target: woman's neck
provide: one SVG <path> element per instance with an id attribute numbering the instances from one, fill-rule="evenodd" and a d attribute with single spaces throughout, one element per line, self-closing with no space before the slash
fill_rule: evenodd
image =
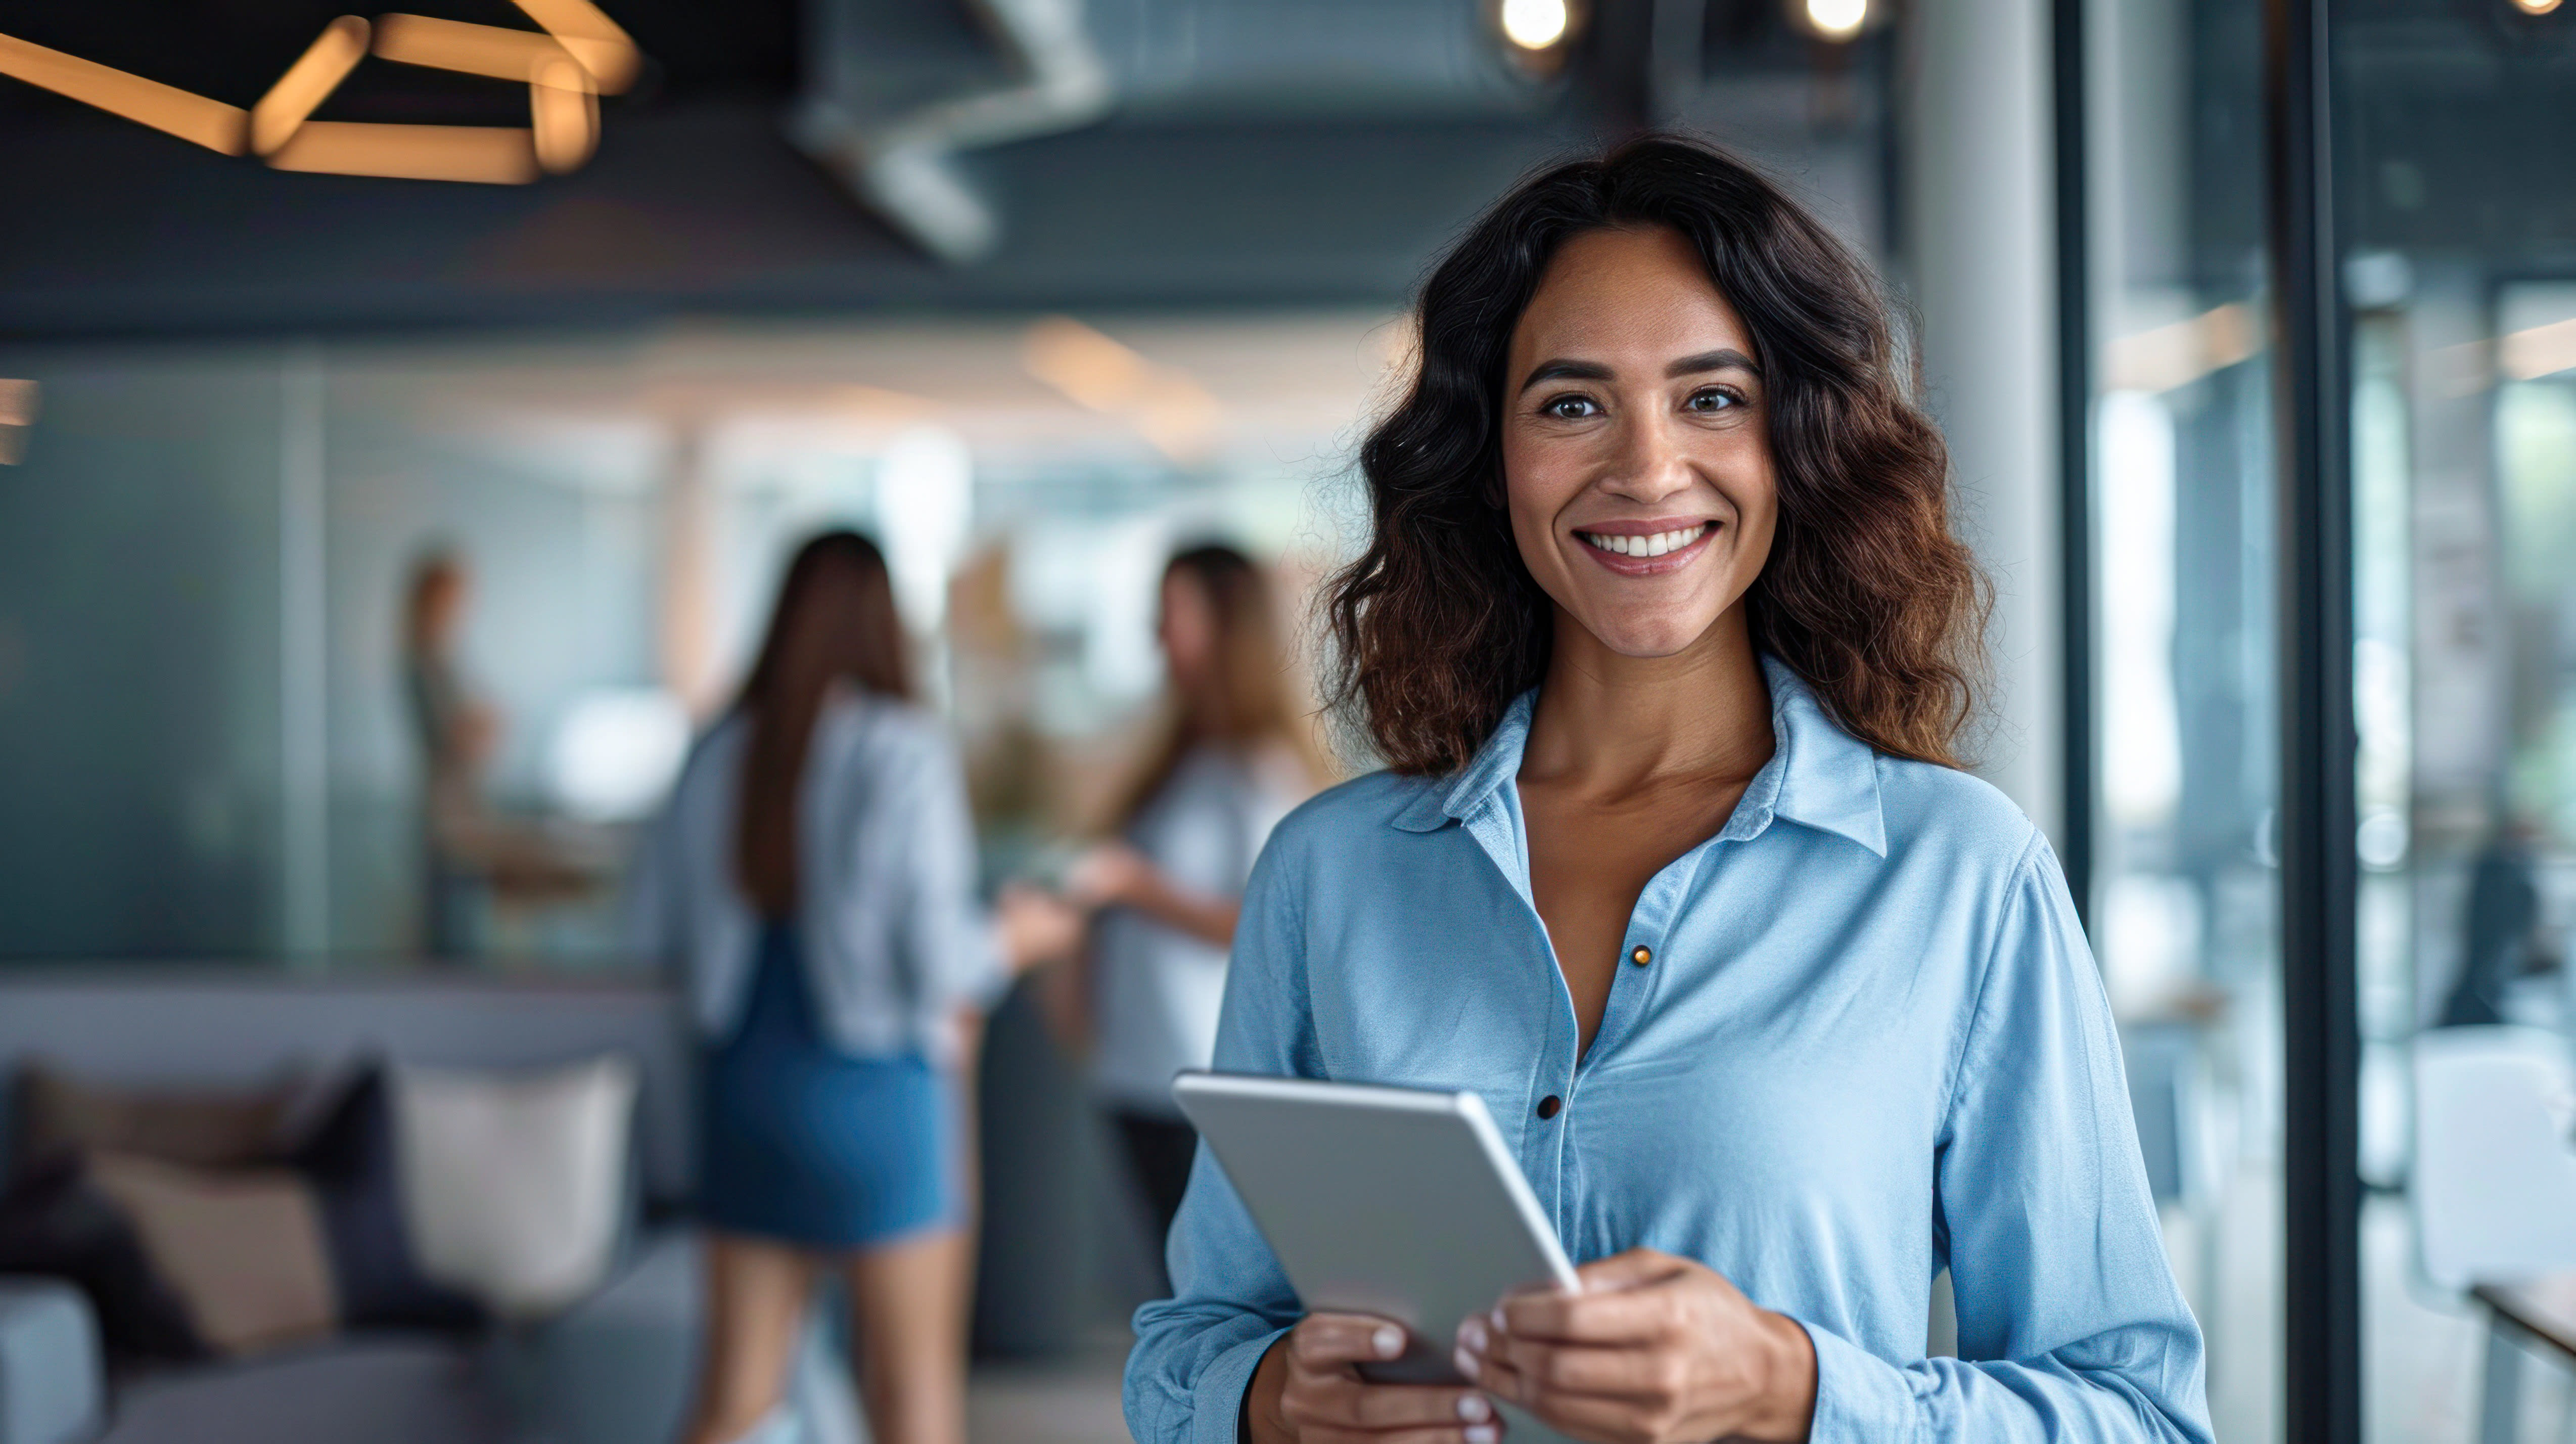
<path id="1" fill-rule="evenodd" d="M 1540 692 L 1520 773 L 1522 779 L 1614 793 L 1675 778 L 1747 780 L 1762 768 L 1775 749 L 1769 692 L 1739 602 L 1687 649 L 1667 657 L 1637 658 L 1614 653 L 1562 610 L 1556 612 L 1551 658 Z"/>

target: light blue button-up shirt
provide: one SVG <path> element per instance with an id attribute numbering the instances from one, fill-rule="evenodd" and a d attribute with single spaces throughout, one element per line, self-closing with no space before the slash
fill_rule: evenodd
<path id="1" fill-rule="evenodd" d="M 1819 1363 L 1814 1441 L 2208 1440 L 2201 1337 L 2169 1270 L 2130 1115 L 2113 1019 L 2054 856 L 2035 828 L 1994 788 L 1953 769 L 1883 757 L 1836 726 L 1793 673 L 1765 658 L 1778 746 L 1721 831 L 1657 872 L 1636 902 L 1620 950 L 1650 949 L 1647 965 L 1621 964 L 1589 1053 L 1533 900 L 1517 778 L 1535 694 L 1517 701 L 1472 764 L 1450 779 L 1367 776 L 1314 799 L 1279 826 L 1254 872 L 1237 934 L 1216 1059 L 1218 1069 L 1479 1092 L 1571 1256 L 1580 1262 L 1643 1246 L 1699 1260 L 1809 1331 Z M 1293 1289 L 1220 1169 L 1203 1149 L 1167 1252 L 1177 1297 L 1142 1308 L 1126 1382 L 1127 1421 L 1143 1444 L 1232 1444 L 1248 1379 L 1268 1345 L 1301 1314 Z M 1960 1357 L 1925 1357 L 1930 1288 L 1943 1266 L 1953 1274 Z"/>

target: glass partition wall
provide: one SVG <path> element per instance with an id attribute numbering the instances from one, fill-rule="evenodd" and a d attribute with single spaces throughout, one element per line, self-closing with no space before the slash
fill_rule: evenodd
<path id="1" fill-rule="evenodd" d="M 2220 1439 L 2563 1440 L 2576 1428 L 2576 1062 L 2576 322 L 2576 155 L 2558 141 L 2576 114 L 2576 9 L 2550 0 L 2068 0 L 2061 95 L 2078 96 L 2070 257 L 2086 384 L 2067 421 L 2086 440 L 2069 485 L 2077 529 L 2091 738 L 2089 922 L 2123 1026 L 2140 1127 L 2180 1276 L 2209 1336 L 2211 1405 Z"/>
<path id="2" fill-rule="evenodd" d="M 2094 766 L 2069 784 L 2090 793 L 2092 824 L 2088 921 L 2122 1033 L 2139 1127 L 2177 1275 L 2208 1337 L 2210 1403 L 2220 1439 L 2279 1437 L 2282 1334 L 2282 1119 L 2275 584 L 2272 386 L 2264 232 L 2259 10 L 2216 0 L 2083 0 L 2082 151 L 2081 304 L 2092 394 L 2086 398 L 2089 535 L 2091 694 Z"/>
<path id="3" fill-rule="evenodd" d="M 0 375 L 36 382 L 35 418 L 0 477 L 0 962 L 283 960 L 308 969 L 434 960 L 558 972 L 620 965 L 622 863 L 693 730 L 727 705 L 792 546 L 825 525 L 864 527 L 887 548 L 925 687 L 966 738 L 984 837 L 1006 855 L 1096 824 L 1162 681 L 1152 631 L 1159 570 L 1173 545 L 1224 538 L 1282 566 L 1293 590 L 1339 557 L 1341 457 L 1403 335 L 1382 313 L 1324 312 L 1135 321 L 995 318 L 901 327 L 690 326 L 609 338 L 5 348 Z M 453 807 L 428 753 L 433 728 L 472 747 L 470 807 Z"/>
<path id="4" fill-rule="evenodd" d="M 2360 1097 L 2366 1432 L 2378 1441 L 2560 1439 L 2576 1424 L 2568 1352 L 2539 1333 L 2497 1327 L 2481 1286 L 2548 1300 L 2576 1267 L 2576 1156 L 2570 1156 L 2570 937 L 2576 937 L 2576 169 L 2562 141 L 2576 114 L 2576 12 L 2548 0 L 2339 0 L 2333 11 L 2333 185 L 2348 339 L 2346 377 L 2353 517 L 2353 716 L 2358 740 L 2356 993 L 2363 1046 Z"/>

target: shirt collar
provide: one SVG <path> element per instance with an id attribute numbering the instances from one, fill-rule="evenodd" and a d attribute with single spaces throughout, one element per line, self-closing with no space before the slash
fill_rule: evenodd
<path id="1" fill-rule="evenodd" d="M 1832 721 L 1802 678 L 1778 660 L 1765 654 L 1761 659 L 1772 700 L 1776 752 L 1748 786 L 1720 838 L 1742 841 L 1760 835 L 1776 816 L 1850 838 L 1883 858 L 1887 845 L 1875 752 Z M 1466 767 L 1449 779 L 1432 779 L 1391 822 L 1400 829 L 1425 833 L 1467 818 L 1492 801 L 1501 787 L 1515 777 L 1524 753 L 1537 691 L 1533 689 L 1513 699 L 1493 733 Z"/>

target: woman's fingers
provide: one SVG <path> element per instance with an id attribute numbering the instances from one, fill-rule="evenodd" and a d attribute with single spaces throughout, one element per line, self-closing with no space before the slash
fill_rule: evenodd
<path id="1" fill-rule="evenodd" d="M 1312 1314 L 1298 1324 L 1289 1337 L 1291 1364 L 1328 1369 L 1361 1362 L 1395 1359 L 1405 1350 L 1405 1330 L 1386 1319 L 1344 1314 Z"/>
<path id="2" fill-rule="evenodd" d="M 1653 1398 L 1677 1386 L 1670 1376 L 1671 1354 L 1622 1346 L 1567 1345 L 1505 1337 L 1494 1340 L 1486 1358 L 1497 1363 L 1527 1396 L 1538 1394 L 1576 1394 L 1628 1398 Z"/>
<path id="3" fill-rule="evenodd" d="M 1674 1255 L 1651 1249 L 1636 1248 L 1582 1265 L 1575 1270 L 1583 1293 L 1614 1291 L 1662 1280 L 1687 1267 L 1688 1261 Z"/>
<path id="4" fill-rule="evenodd" d="M 1499 1422 L 1474 1426 L 1449 1425 L 1408 1429 L 1391 1432 L 1375 1432 L 1325 1428 L 1301 1433 L 1300 1444 L 1497 1444 L 1502 1435 Z"/>
<path id="5" fill-rule="evenodd" d="M 1675 1275 L 1634 1283 L 1610 1292 L 1538 1292 L 1509 1296 L 1498 1307 L 1500 1333 L 1515 1337 L 1601 1344 L 1648 1342 L 1662 1337 L 1676 1325 L 1676 1300 L 1666 1286 Z"/>

